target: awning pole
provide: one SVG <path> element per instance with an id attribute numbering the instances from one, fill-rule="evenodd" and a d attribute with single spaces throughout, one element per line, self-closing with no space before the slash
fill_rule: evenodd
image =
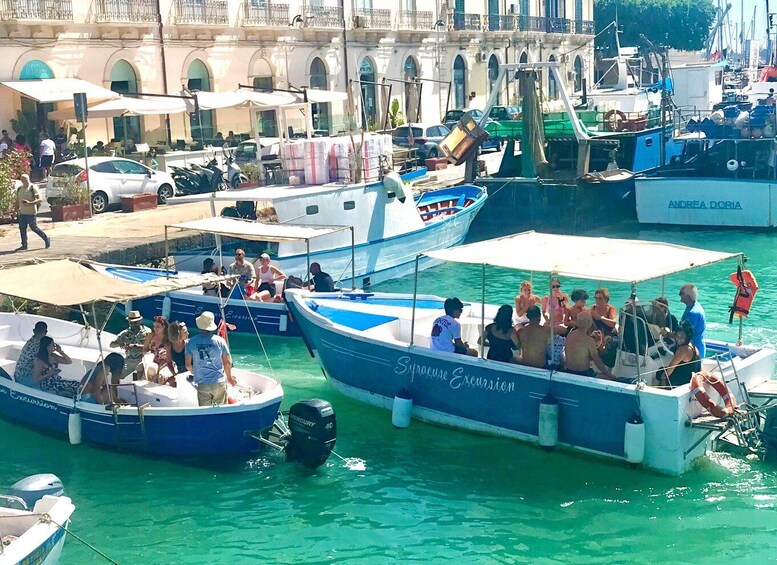
<path id="1" fill-rule="evenodd" d="M 484 354 L 484 344 L 485 338 L 484 334 L 485 322 L 485 299 L 486 277 L 486 266 L 484 262 L 482 265 L 482 282 L 481 305 L 481 320 L 480 331 L 481 339 L 479 339 L 480 349 L 480 357 L 482 358 Z"/>
<path id="2" fill-rule="evenodd" d="M 632 305 L 633 325 L 635 339 L 636 351 L 635 353 L 637 362 L 636 365 L 638 377 L 637 381 L 640 382 L 642 381 L 640 366 L 640 336 L 638 331 L 637 314 L 636 308 L 637 306 L 636 301 L 637 303 L 636 285 L 632 283 L 631 298 Z M 647 354 L 647 335 L 645 343 L 646 352 Z"/>
<path id="3" fill-rule="evenodd" d="M 555 337 L 552 301 L 554 299 L 553 294 L 553 273 L 551 272 L 549 276 L 549 284 L 548 307 L 550 330 L 550 343 L 551 355 L 550 353 L 551 360 L 550 364 L 551 366 L 551 370 L 561 368 L 555 366 L 556 361 L 554 337 Z"/>
<path id="4" fill-rule="evenodd" d="M 355 235 L 353 226 L 349 226 L 351 234 L 352 246 L 351 250 L 352 284 L 352 290 L 356 290 L 355 269 Z"/>
<path id="5" fill-rule="evenodd" d="M 169 277 L 170 268 L 169 253 L 168 227 L 169 226 L 165 225 L 164 232 L 165 257 L 165 264 L 166 278 Z"/>
<path id="6" fill-rule="evenodd" d="M 414 279 L 413 300 L 412 307 L 410 341 L 410 346 L 414 346 L 414 338 L 415 320 L 416 306 L 417 296 L 418 282 L 419 262 L 420 254 L 417 254 L 415 260 Z"/>
<path id="7" fill-rule="evenodd" d="M 661 297 L 665 297 L 665 275 L 661 277 Z"/>
<path id="8" fill-rule="evenodd" d="M 306 277 L 310 282 L 310 239 L 306 237 L 305 241 L 306 245 L 306 258 L 307 268 Z"/>

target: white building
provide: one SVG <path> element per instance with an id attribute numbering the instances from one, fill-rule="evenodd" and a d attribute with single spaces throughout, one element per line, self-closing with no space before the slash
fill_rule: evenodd
<path id="1" fill-rule="evenodd" d="M 76 77 L 119 92 L 180 93 L 182 89 L 228 91 L 243 85 L 284 89 L 303 86 L 342 91 L 352 84 L 357 108 L 319 106 L 314 121 L 320 129 L 343 130 L 345 115 L 355 122 L 381 128 L 390 95 L 413 120 L 439 121 L 446 108 L 483 107 L 500 62 L 555 60 L 563 63 L 562 75 L 579 88 L 581 78 L 593 76 L 593 0 L 455 0 L 455 5 L 441 0 L 388 0 L 376 6 L 371 0 L 287 0 L 287 4 L 263 0 L 0 0 L 0 80 Z M 131 137 L 151 142 L 166 140 L 168 133 L 164 116 L 90 121 L 90 140 Z M 6 88 L 0 88 L 0 125 L 8 130 L 19 109 L 35 115 L 42 125 L 53 105 L 31 101 Z M 200 122 L 204 139 L 219 131 L 251 132 L 247 111 L 241 110 L 204 111 Z M 196 117 L 183 114 L 170 116 L 170 139 L 192 139 L 192 127 L 199 133 Z M 260 130 L 272 135 L 274 123 L 271 111 L 260 123 Z M 545 76 L 544 89 L 553 96 L 556 90 Z M 516 93 L 511 90 L 500 95 L 504 103 Z"/>

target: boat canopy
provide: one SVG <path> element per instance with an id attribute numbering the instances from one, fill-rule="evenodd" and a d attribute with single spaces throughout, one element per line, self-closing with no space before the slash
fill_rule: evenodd
<path id="1" fill-rule="evenodd" d="M 53 261 L 0 270 L 0 294 L 37 302 L 59 306 L 73 306 L 104 301 L 116 303 L 147 297 L 224 280 L 231 278 L 210 273 L 199 275 L 181 275 L 142 283 L 120 280 L 92 269 L 88 265 L 72 259 L 62 259 Z"/>
<path id="2" fill-rule="evenodd" d="M 345 230 L 353 229 L 349 226 L 315 226 L 265 223 L 235 218 L 219 217 L 214 217 L 168 225 L 167 228 L 177 228 L 191 230 L 223 236 L 248 240 L 277 242 L 286 241 L 308 241 L 312 239 Z"/>
<path id="3" fill-rule="evenodd" d="M 729 259 L 741 257 L 741 253 L 728 253 L 705 250 L 660 242 L 550 234 L 529 231 L 517 234 L 422 254 L 437 259 L 453 262 L 495 266 L 525 271 L 549 273 L 584 279 L 634 284 Z"/>

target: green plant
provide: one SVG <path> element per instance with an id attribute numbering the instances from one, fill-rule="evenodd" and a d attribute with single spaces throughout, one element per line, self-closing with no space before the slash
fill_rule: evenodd
<path id="1" fill-rule="evenodd" d="M 389 119 L 392 127 L 395 128 L 406 123 L 406 117 L 404 113 L 400 110 L 400 105 L 399 100 L 395 98 L 391 102 L 389 110 Z"/>
<path id="2" fill-rule="evenodd" d="M 90 197 L 90 193 L 84 183 L 80 182 L 74 177 L 61 180 L 62 189 L 60 194 L 57 198 L 52 198 L 53 204 L 67 205 L 82 204 L 88 204 Z"/>
<path id="3" fill-rule="evenodd" d="M 249 182 L 256 182 L 261 180 L 261 172 L 259 167 L 255 165 L 249 164 L 241 166 L 240 172 L 247 178 Z"/>
<path id="4" fill-rule="evenodd" d="M 18 134 L 23 135 L 27 144 L 32 148 L 37 148 L 40 144 L 40 135 L 37 117 L 36 113 L 18 110 L 16 119 L 11 120 L 12 129 Z"/>

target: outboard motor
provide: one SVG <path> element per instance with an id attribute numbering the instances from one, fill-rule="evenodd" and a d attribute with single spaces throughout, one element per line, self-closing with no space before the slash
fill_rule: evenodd
<path id="1" fill-rule="evenodd" d="M 50 473 L 32 475 L 21 480 L 14 484 L 9 490 L 7 494 L 17 497 L 23 500 L 29 509 L 32 509 L 37 501 L 41 499 L 44 495 L 61 496 L 64 491 L 63 485 L 60 479 L 56 476 Z"/>
<path id="2" fill-rule="evenodd" d="M 336 439 L 336 419 L 333 408 L 329 402 L 319 399 L 312 399 L 296 403 L 290 409 L 288 419 L 288 426 L 291 436 L 286 447 L 287 459 L 291 461 L 299 461 L 308 467 L 315 468 L 326 462 L 335 445 Z"/>

